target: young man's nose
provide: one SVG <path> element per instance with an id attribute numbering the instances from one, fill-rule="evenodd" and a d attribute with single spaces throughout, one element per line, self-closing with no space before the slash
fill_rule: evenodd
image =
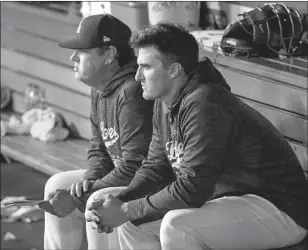
<path id="1" fill-rule="evenodd" d="M 78 61 L 78 52 L 76 51 L 74 51 L 70 58 L 70 60 L 74 62 L 77 61 Z"/>
<path id="2" fill-rule="evenodd" d="M 135 78 L 136 81 L 140 81 L 144 79 L 142 72 L 142 69 L 141 71 L 139 67 L 136 73 Z"/>

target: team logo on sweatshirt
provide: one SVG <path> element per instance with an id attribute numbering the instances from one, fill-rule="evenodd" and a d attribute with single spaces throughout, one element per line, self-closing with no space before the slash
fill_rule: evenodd
<path id="1" fill-rule="evenodd" d="M 100 127 L 102 134 L 103 139 L 107 148 L 113 145 L 118 141 L 119 137 L 119 136 L 115 128 L 116 127 L 110 128 L 106 128 L 104 122 L 101 122 L 100 125 Z"/>
<path id="2" fill-rule="evenodd" d="M 182 161 L 182 158 L 184 154 L 183 143 L 180 143 L 177 141 L 176 140 L 174 144 L 172 141 L 170 141 L 166 143 L 166 149 L 168 153 L 168 158 L 174 170 L 177 170 L 181 167 L 179 166 Z"/>

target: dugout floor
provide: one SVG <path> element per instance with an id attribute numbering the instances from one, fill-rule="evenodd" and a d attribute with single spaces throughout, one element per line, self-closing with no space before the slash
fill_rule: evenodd
<path id="1" fill-rule="evenodd" d="M 49 177 L 31 168 L 19 163 L 8 164 L 2 161 L 1 162 L 1 199 L 7 196 L 29 196 L 32 198 L 43 199 L 44 186 L 48 178 Z M 44 221 L 40 221 L 35 223 L 27 224 L 22 222 L 10 223 L 1 223 L 1 250 L 7 250 L 11 249 L 18 250 L 29 250 L 34 249 L 39 250 L 43 250 L 43 239 Z M 17 237 L 18 241 L 4 241 L 3 238 L 6 232 L 11 232 Z"/>

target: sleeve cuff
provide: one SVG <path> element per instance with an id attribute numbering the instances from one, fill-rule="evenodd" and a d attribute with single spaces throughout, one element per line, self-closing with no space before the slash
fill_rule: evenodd
<path id="1" fill-rule="evenodd" d="M 105 170 L 104 168 L 96 169 L 90 169 L 92 168 L 89 169 L 84 173 L 83 180 L 95 180 L 100 179 L 102 178 L 110 172 L 110 171 Z"/>
<path id="2" fill-rule="evenodd" d="M 163 218 L 163 213 L 152 206 L 148 200 L 148 195 L 147 197 L 135 200 L 133 200 L 126 202 L 125 208 L 124 212 L 129 219 L 133 224 L 138 225 L 161 219 Z"/>
<path id="3" fill-rule="evenodd" d="M 145 213 L 144 208 L 145 204 L 144 203 L 144 198 L 141 199 L 133 200 L 126 202 L 126 209 L 125 213 L 127 217 L 128 217 L 130 221 L 133 221 L 139 219 L 144 216 Z"/>

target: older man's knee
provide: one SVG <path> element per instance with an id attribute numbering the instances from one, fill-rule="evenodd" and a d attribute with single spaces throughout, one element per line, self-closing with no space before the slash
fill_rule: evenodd
<path id="1" fill-rule="evenodd" d="M 67 171 L 59 173 L 56 174 L 50 177 L 45 185 L 45 199 L 50 199 L 52 195 L 56 192 L 57 189 L 66 189 L 70 187 L 73 183 L 81 180 L 84 174 L 85 170 L 74 170 L 72 171 Z"/>
<path id="2" fill-rule="evenodd" d="M 58 189 L 67 189 L 69 186 L 66 181 L 65 182 L 66 177 L 63 172 L 54 175 L 49 178 L 45 185 L 45 199 L 48 199 L 52 198 L 54 192 Z"/>

